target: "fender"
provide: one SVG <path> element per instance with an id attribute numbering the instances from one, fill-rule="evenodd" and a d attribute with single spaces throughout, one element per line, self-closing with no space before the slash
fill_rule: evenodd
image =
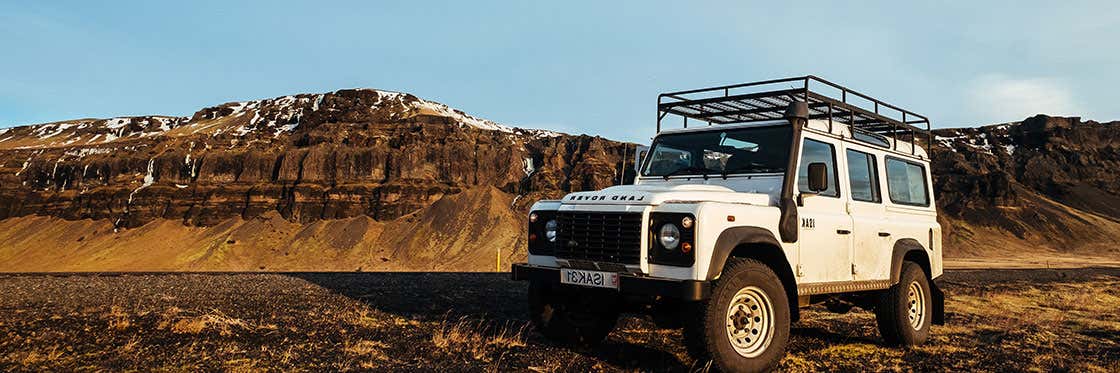
<path id="1" fill-rule="evenodd" d="M 892 257 L 891 280 L 891 286 L 899 284 L 902 264 L 907 254 L 913 252 L 918 252 L 926 262 L 917 264 L 925 266 L 922 270 L 929 271 L 929 255 L 924 247 L 917 240 L 910 238 L 897 240 L 894 245 Z M 935 325 L 945 325 L 944 298 L 944 294 L 936 282 L 930 280 L 929 284 L 931 292 L 932 308 L 932 320 Z"/>
<path id="2" fill-rule="evenodd" d="M 779 261 L 785 264 L 784 268 L 780 266 L 773 268 L 782 282 L 790 301 L 791 320 L 795 321 L 800 319 L 800 312 L 797 285 L 795 276 L 782 250 L 782 246 L 771 231 L 763 228 L 750 226 L 741 226 L 725 229 L 719 236 L 716 241 L 707 275 L 709 281 L 714 280 L 722 271 L 729 257 L 736 248 L 746 244 L 760 244 L 774 247 L 775 251 L 768 250 L 760 253 L 762 258 L 772 255 L 768 260 L 773 266 L 775 261 Z"/>
<path id="3" fill-rule="evenodd" d="M 900 280 L 902 263 L 907 253 L 914 251 L 918 252 L 926 259 L 928 264 L 928 254 L 925 249 L 917 240 L 910 238 L 904 238 L 895 242 L 892 255 L 891 274 L 891 285 L 897 284 Z M 924 268 L 928 271 L 930 268 Z"/>
<path id="4" fill-rule="evenodd" d="M 728 258 L 733 250 L 740 245 L 756 243 L 761 244 L 770 244 L 780 248 L 782 247 L 771 231 L 763 228 L 750 226 L 730 227 L 719 234 L 714 247 L 710 265 L 707 274 L 707 279 L 712 280 L 720 274 Z"/>

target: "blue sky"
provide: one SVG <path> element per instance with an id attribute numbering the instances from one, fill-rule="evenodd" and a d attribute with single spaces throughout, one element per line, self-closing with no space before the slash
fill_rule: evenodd
<path id="1" fill-rule="evenodd" d="M 0 127 L 77 118 L 151 114 L 189 115 L 200 108 L 225 102 L 365 86 L 408 92 L 502 123 L 643 142 L 653 134 L 656 95 L 660 92 L 813 73 L 930 116 L 937 127 L 956 127 L 1015 120 L 1037 113 L 1067 114 L 1100 120 L 1120 119 L 1116 95 L 1120 62 L 1120 6 L 1109 2 L 945 2 L 917 4 L 894 2 L 694 2 L 674 1 L 504 2 L 344 1 L 318 2 L 8 1 L 0 5 Z"/>

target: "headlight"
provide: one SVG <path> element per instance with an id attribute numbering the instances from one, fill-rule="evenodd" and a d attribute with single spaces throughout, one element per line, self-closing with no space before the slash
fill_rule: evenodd
<path id="1" fill-rule="evenodd" d="M 555 220 L 549 220 L 545 225 L 545 233 L 546 237 L 549 242 L 555 242 L 557 238 L 558 222 Z"/>
<path id="2" fill-rule="evenodd" d="M 557 235 L 558 228 L 557 213 L 555 210 L 540 210 L 531 212 L 528 217 L 527 232 L 528 252 L 533 255 L 553 255 L 559 238 Z"/>
<path id="3" fill-rule="evenodd" d="M 680 239 L 680 229 L 674 224 L 668 223 L 661 226 L 659 237 L 659 241 L 664 248 L 668 250 L 674 250 L 679 245 Z"/>

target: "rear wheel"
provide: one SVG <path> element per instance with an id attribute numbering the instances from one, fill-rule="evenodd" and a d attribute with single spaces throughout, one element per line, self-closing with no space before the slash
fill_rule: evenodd
<path id="1" fill-rule="evenodd" d="M 927 341 L 932 320 L 931 307 L 932 303 L 930 287 L 925 273 L 917 263 L 907 261 L 903 263 L 899 282 L 883 293 L 876 308 L 876 317 L 879 330 L 882 337 L 887 344 L 892 345 L 910 346 L 921 345 Z"/>
<path id="2" fill-rule="evenodd" d="M 614 328 L 619 316 L 618 306 L 614 299 L 600 295 L 593 289 L 584 290 L 576 289 L 568 289 L 552 284 L 534 282 L 530 283 L 528 295 L 530 316 L 535 329 L 552 341 L 566 345 L 588 347 L 602 342 Z"/>
<path id="3" fill-rule="evenodd" d="M 710 358 L 721 371 L 736 372 L 756 372 L 769 370 L 776 366 L 785 353 L 790 327 L 790 311 L 787 295 L 778 276 L 767 266 L 759 261 L 748 259 L 731 259 L 717 283 L 710 299 L 697 305 L 695 315 L 686 315 L 685 343 L 689 346 L 689 350 L 699 358 Z"/>

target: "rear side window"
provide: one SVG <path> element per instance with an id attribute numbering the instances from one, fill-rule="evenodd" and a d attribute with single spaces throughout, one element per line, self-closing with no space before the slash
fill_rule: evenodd
<path id="1" fill-rule="evenodd" d="M 923 166 L 919 164 L 892 158 L 888 158 L 885 160 L 889 195 L 890 199 L 893 203 L 900 204 L 920 206 L 928 206 L 930 202 L 928 192 L 926 174 Z"/>
<path id="2" fill-rule="evenodd" d="M 848 164 L 849 177 L 851 186 L 851 195 L 853 200 L 860 201 L 877 203 L 881 202 L 881 197 L 875 157 L 869 154 L 853 150 L 846 150 L 846 156 Z"/>

